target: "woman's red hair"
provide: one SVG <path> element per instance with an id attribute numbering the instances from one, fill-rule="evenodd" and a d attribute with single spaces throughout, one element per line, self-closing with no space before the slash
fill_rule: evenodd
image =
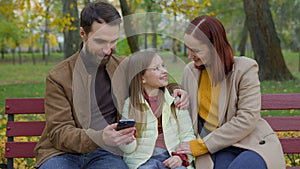
<path id="1" fill-rule="evenodd" d="M 220 21 L 213 17 L 209 16 L 199 16 L 192 20 L 190 25 L 186 29 L 185 33 L 191 35 L 195 38 L 203 42 L 209 43 L 207 42 L 209 41 L 214 48 L 224 68 L 224 73 L 227 75 L 232 69 L 234 61 L 233 51 L 231 46 L 228 41 L 224 27 Z M 220 79 L 218 77 L 220 75 L 214 76 L 215 80 L 219 81 L 221 80 L 225 77 L 223 75 L 222 79 Z M 216 66 L 212 68 L 214 73 L 215 73 L 219 72 L 213 69 L 218 69 L 218 67 Z"/>

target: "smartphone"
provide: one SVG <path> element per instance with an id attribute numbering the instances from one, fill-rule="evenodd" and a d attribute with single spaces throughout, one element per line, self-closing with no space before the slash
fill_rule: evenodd
<path id="1" fill-rule="evenodd" d="M 125 129 L 131 127 L 133 127 L 135 124 L 135 120 L 133 119 L 128 119 L 124 120 L 126 119 L 120 119 L 122 120 L 118 120 L 120 121 L 118 122 L 116 130 L 118 131 L 119 130 Z"/>

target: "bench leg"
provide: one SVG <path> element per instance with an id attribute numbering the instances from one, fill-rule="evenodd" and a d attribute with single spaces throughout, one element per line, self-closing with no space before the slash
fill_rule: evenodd
<path id="1" fill-rule="evenodd" d="M 13 158 L 8 158 L 7 161 L 7 169 L 13 169 Z"/>

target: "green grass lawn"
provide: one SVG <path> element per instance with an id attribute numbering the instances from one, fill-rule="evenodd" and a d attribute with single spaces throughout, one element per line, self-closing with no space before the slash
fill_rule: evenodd
<path id="1" fill-rule="evenodd" d="M 294 76 L 299 79 L 300 79 L 299 65 L 300 63 L 299 61 L 300 57 L 300 53 L 298 53 L 287 51 L 283 51 L 284 59 L 285 57 L 285 62 L 288 67 L 290 71 L 293 75 Z"/>

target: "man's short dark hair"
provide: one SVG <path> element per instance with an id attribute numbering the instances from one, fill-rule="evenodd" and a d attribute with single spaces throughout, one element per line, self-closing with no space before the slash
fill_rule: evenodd
<path id="1" fill-rule="evenodd" d="M 121 17 L 119 13 L 115 7 L 108 3 L 104 2 L 97 2 L 89 4 L 82 10 L 80 18 L 80 27 L 82 27 L 87 35 L 91 30 L 91 26 L 94 21 L 98 22 L 99 23 L 105 23 L 113 25 L 116 25 L 121 23 Z"/>

